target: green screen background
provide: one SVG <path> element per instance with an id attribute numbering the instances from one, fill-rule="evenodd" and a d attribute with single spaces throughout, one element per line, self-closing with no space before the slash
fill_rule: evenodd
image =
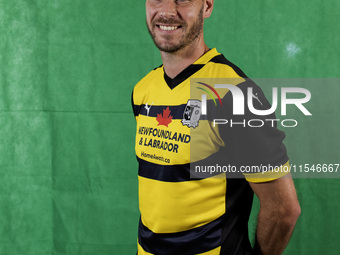
<path id="1" fill-rule="evenodd" d="M 0 251 L 2 255 L 83 255 L 136 254 L 138 214 L 137 165 L 134 153 L 135 120 L 131 111 L 130 98 L 133 85 L 152 69 L 161 64 L 159 53 L 150 39 L 145 26 L 144 1 L 126 0 L 0 0 Z M 206 21 L 205 36 L 208 47 L 215 47 L 251 77 L 266 78 L 340 78 L 340 51 L 339 22 L 340 4 L 339 0 L 267 1 L 216 1 L 213 16 Z M 340 179 L 297 179 L 295 182 L 302 209 L 294 234 L 285 254 L 339 254 L 340 219 L 339 221 Z M 287 135 L 285 142 L 291 159 L 294 163 L 340 163 L 339 150 L 339 101 L 340 88 L 335 86 L 325 94 L 325 84 L 312 90 L 312 99 L 308 107 L 314 115 L 295 129 L 284 129 Z M 252 237 L 255 227 L 256 212 L 260 204 L 255 200 L 250 225 Z M 263 88 L 269 95 L 271 88 Z"/>

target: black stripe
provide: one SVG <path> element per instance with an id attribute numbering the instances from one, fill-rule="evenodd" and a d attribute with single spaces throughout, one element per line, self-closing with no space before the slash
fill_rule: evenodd
<path id="1" fill-rule="evenodd" d="M 138 156 L 137 157 L 139 164 L 138 175 L 145 178 L 161 181 L 168 182 L 180 182 L 200 180 L 213 177 L 222 173 L 217 171 L 212 173 L 208 172 L 200 172 L 196 171 L 196 166 L 200 167 L 209 166 L 215 166 L 216 164 L 223 165 L 228 165 L 231 160 L 229 158 L 224 149 L 223 149 L 211 155 L 204 159 L 189 164 L 173 165 L 160 165 L 144 160 Z M 228 178 L 244 178 L 244 175 L 240 173 L 228 173 Z"/>
<path id="2" fill-rule="evenodd" d="M 236 73 L 240 76 L 244 78 L 248 78 L 244 72 L 237 66 L 228 60 L 221 54 L 220 54 L 211 59 L 209 62 L 224 64 L 225 64 L 233 68 Z"/>
<path id="3" fill-rule="evenodd" d="M 134 91 L 132 91 L 131 98 L 132 109 L 135 117 L 139 115 L 138 114 L 140 106 L 134 104 L 133 95 Z"/>
<path id="4" fill-rule="evenodd" d="M 172 80 L 164 71 L 164 78 L 168 86 L 172 89 L 173 89 L 184 81 L 202 68 L 205 66 L 202 64 L 192 64 L 186 68 L 179 74 L 174 78 Z"/>
<path id="5" fill-rule="evenodd" d="M 163 110 L 164 110 L 168 107 L 171 112 L 170 111 L 170 115 L 174 118 L 171 119 L 178 119 L 182 120 L 184 118 L 183 114 L 186 107 L 186 104 L 185 104 L 174 106 L 166 106 L 152 105 L 148 113 L 145 107 L 145 103 L 141 105 L 133 105 L 134 112 L 135 116 L 142 115 L 156 118 L 159 114 L 163 114 Z M 207 120 L 205 119 L 213 120 L 216 116 L 216 112 L 217 112 L 221 111 L 214 108 L 218 109 L 222 107 L 219 103 L 216 107 L 215 105 L 213 101 L 214 100 L 208 99 L 207 102 L 209 113 L 209 114 L 200 116 L 200 120 Z M 150 105 L 147 106 L 150 107 Z"/>
<path id="6" fill-rule="evenodd" d="M 145 107 L 145 104 L 141 104 L 143 105 L 135 105 L 135 108 L 138 108 L 139 110 L 138 114 L 152 117 L 157 117 L 157 114 L 163 114 L 163 110 L 165 110 L 168 106 L 169 108 L 170 112 L 171 110 L 170 114 L 173 118 L 171 119 L 183 119 L 183 115 L 186 105 L 186 104 L 179 105 L 173 106 L 169 106 L 152 105 L 149 111 L 149 115 Z M 150 107 L 149 103 L 148 106 L 149 107 Z"/>
<path id="7" fill-rule="evenodd" d="M 139 225 L 139 243 L 145 251 L 153 254 L 162 255 L 179 255 L 198 254 L 206 252 L 215 249 L 221 245 L 222 237 L 222 225 L 223 215 L 221 217 L 203 226 L 186 231 L 175 233 L 158 234 L 154 233 L 142 224 L 141 219 Z"/>
<path id="8" fill-rule="evenodd" d="M 177 182 L 190 181 L 190 166 L 189 164 L 177 165 L 160 165 L 149 162 L 137 157 L 139 164 L 139 173 L 138 171 L 139 176 L 144 177 L 150 179 L 169 182 Z"/>

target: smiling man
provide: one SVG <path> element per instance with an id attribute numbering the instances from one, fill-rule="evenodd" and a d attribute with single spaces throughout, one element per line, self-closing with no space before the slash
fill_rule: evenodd
<path id="1" fill-rule="evenodd" d="M 190 151 L 195 133 L 202 142 L 202 146 L 192 146 L 191 151 L 197 148 L 201 153 L 197 162 L 218 153 L 236 166 L 252 162 L 277 166 L 289 166 L 288 157 L 283 143 L 284 133 L 267 124 L 262 128 L 252 128 L 236 129 L 214 128 L 209 121 L 200 116 L 201 101 L 190 98 L 190 78 L 236 78 L 245 81 L 235 85 L 245 92 L 250 85 L 256 93 L 254 104 L 258 110 L 270 107 L 259 87 L 252 83 L 246 82 L 245 74 L 215 49 L 211 49 L 204 43 L 203 28 L 204 20 L 212 14 L 214 0 L 146 0 L 146 21 L 149 32 L 156 46 L 160 51 L 163 65 L 153 70 L 135 86 L 132 97 L 133 110 L 137 121 L 136 152 L 139 165 L 138 177 L 139 181 L 139 202 L 141 215 L 138 234 L 138 254 L 175 255 L 203 254 L 207 255 L 282 254 L 289 240 L 300 212 L 300 208 L 292 179 L 286 172 L 277 172 L 261 173 L 261 179 L 256 173 L 245 175 L 241 179 L 208 177 L 200 178 L 190 178 L 190 163 L 193 163 Z M 259 197 L 260 203 L 255 246 L 251 247 L 248 237 L 248 222 L 254 192 Z M 227 108 L 232 105 L 230 93 L 225 93 L 220 101 Z"/>

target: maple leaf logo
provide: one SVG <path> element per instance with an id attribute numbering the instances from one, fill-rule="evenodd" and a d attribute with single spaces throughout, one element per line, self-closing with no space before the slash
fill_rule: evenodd
<path id="1" fill-rule="evenodd" d="M 172 121 L 173 116 L 170 115 L 171 111 L 170 112 L 169 107 L 165 108 L 167 109 L 163 109 L 163 114 L 157 114 L 157 118 L 155 119 L 160 123 L 157 125 L 163 125 L 167 127 L 168 127 L 168 126 Z"/>

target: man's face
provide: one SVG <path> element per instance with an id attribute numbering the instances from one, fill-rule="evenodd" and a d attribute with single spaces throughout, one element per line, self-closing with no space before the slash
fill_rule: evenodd
<path id="1" fill-rule="evenodd" d="M 204 1 L 200 0 L 146 0 L 146 20 L 149 32 L 156 46 L 162 51 L 172 53 L 188 46 L 198 38 L 202 32 L 204 19 L 203 16 Z"/>

